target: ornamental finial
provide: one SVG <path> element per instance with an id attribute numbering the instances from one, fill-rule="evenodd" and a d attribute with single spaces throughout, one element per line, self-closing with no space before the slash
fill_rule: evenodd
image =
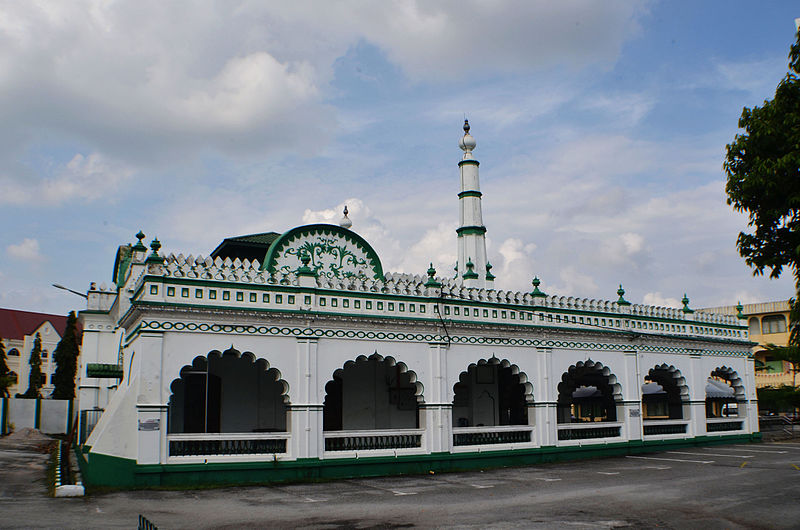
<path id="1" fill-rule="evenodd" d="M 348 209 L 346 205 L 345 206 L 343 212 L 343 218 L 340 220 L 339 225 L 343 228 L 347 229 L 351 228 L 353 222 L 349 219 L 348 214 Z"/>
<path id="2" fill-rule="evenodd" d="M 472 159 L 472 150 L 474 150 L 476 146 L 476 142 L 474 138 L 469 134 L 470 128 L 469 121 L 466 119 L 463 127 L 464 133 L 463 137 L 459 141 L 459 146 L 464 152 L 463 159 Z"/>

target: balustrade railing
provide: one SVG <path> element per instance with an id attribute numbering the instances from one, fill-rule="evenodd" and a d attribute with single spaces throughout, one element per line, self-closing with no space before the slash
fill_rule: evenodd
<path id="1" fill-rule="evenodd" d="M 588 423 L 584 424 L 578 423 L 567 423 L 558 425 L 558 441 L 580 440 L 606 438 L 619 437 L 621 434 L 621 424 L 617 423 Z"/>
<path id="2" fill-rule="evenodd" d="M 266 454 L 285 454 L 287 450 L 287 441 L 290 435 L 286 433 L 253 434 L 247 433 L 215 433 L 211 434 L 168 434 L 168 453 L 170 457 L 203 456 L 261 455 Z"/>
<path id="3" fill-rule="evenodd" d="M 325 445 L 325 451 L 355 451 L 376 450 L 409 449 L 420 448 L 422 444 L 422 435 L 425 430 L 416 429 L 412 430 L 383 430 L 361 431 L 329 431 L 324 433 Z"/>
<path id="4" fill-rule="evenodd" d="M 533 426 L 516 425 L 513 426 L 471 427 L 453 428 L 453 446 L 489 445 L 502 444 L 529 443 L 531 440 Z"/>
<path id="5" fill-rule="evenodd" d="M 688 421 L 680 421 L 680 422 L 665 420 L 644 420 L 643 433 L 645 436 L 652 435 L 661 435 L 684 434 L 687 432 L 688 426 Z"/>
<path id="6" fill-rule="evenodd" d="M 713 432 L 738 431 L 743 430 L 743 421 L 732 421 L 724 419 L 722 421 L 718 420 L 707 420 L 706 427 L 706 431 L 710 433 Z"/>

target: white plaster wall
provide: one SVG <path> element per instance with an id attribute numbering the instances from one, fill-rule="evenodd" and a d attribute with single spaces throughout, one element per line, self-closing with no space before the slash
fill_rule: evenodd
<path id="1" fill-rule="evenodd" d="M 93 452 L 135 460 L 137 456 L 138 439 L 137 432 L 137 417 L 136 400 L 138 389 L 138 380 L 136 379 L 129 385 L 124 385 L 115 393 L 93 431 L 86 442 Z"/>
<path id="2" fill-rule="evenodd" d="M 68 416 L 69 400 L 52 400 L 48 399 L 41 401 L 41 417 L 40 430 L 45 433 L 52 434 L 63 434 L 67 432 L 68 422 Z"/>
<path id="3" fill-rule="evenodd" d="M 11 398 L 9 401 L 9 423 L 14 423 L 14 430 L 18 431 L 25 428 L 34 428 L 36 400 L 32 399 Z"/>

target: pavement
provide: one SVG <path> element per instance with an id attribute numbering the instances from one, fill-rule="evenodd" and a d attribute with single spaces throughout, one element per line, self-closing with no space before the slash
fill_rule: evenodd
<path id="1" fill-rule="evenodd" d="M 33 448 L 7 449 L 0 440 L 0 525 L 4 528 L 134 528 L 140 513 L 159 528 L 296 528 L 321 529 L 382 528 L 697 528 L 702 530 L 749 528 L 799 528 L 800 520 L 800 442 L 724 445 L 675 450 L 642 455 L 460 473 L 345 480 L 317 483 L 175 491 L 150 490 L 96 494 L 81 498 L 49 498 L 43 477 L 46 459 Z M 25 484 L 19 479 L 27 472 Z M 10 476 L 14 485 L 6 486 Z"/>

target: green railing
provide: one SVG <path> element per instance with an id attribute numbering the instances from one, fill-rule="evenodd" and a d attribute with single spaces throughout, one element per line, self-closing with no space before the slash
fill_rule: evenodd
<path id="1" fill-rule="evenodd" d="M 594 439 L 603 438 L 620 437 L 621 426 L 600 426 L 596 427 L 586 427 L 580 428 L 558 427 L 558 441 Z"/>
<path id="2" fill-rule="evenodd" d="M 271 439 L 254 439 L 169 439 L 169 457 L 250 455 L 267 454 L 282 454 L 287 452 L 287 438 Z"/>
<path id="3" fill-rule="evenodd" d="M 385 433 L 355 432 L 341 432 L 325 432 L 325 451 L 353 451 L 376 450 L 407 449 L 420 448 L 422 443 L 422 436 L 421 432 L 404 433 L 400 432 Z"/>
<path id="4" fill-rule="evenodd" d="M 500 444 L 529 443 L 531 440 L 531 429 L 519 430 L 496 430 L 477 432 L 454 432 L 453 439 L 454 446 L 491 445 Z"/>
<path id="5" fill-rule="evenodd" d="M 743 430 L 743 421 L 727 421 L 725 422 L 707 422 L 706 428 L 707 432 L 715 432 L 734 431 Z"/>
<path id="6" fill-rule="evenodd" d="M 663 424 L 656 424 L 644 425 L 643 430 L 644 435 L 660 435 L 683 434 L 687 433 L 687 425 L 684 423 L 667 423 Z"/>

